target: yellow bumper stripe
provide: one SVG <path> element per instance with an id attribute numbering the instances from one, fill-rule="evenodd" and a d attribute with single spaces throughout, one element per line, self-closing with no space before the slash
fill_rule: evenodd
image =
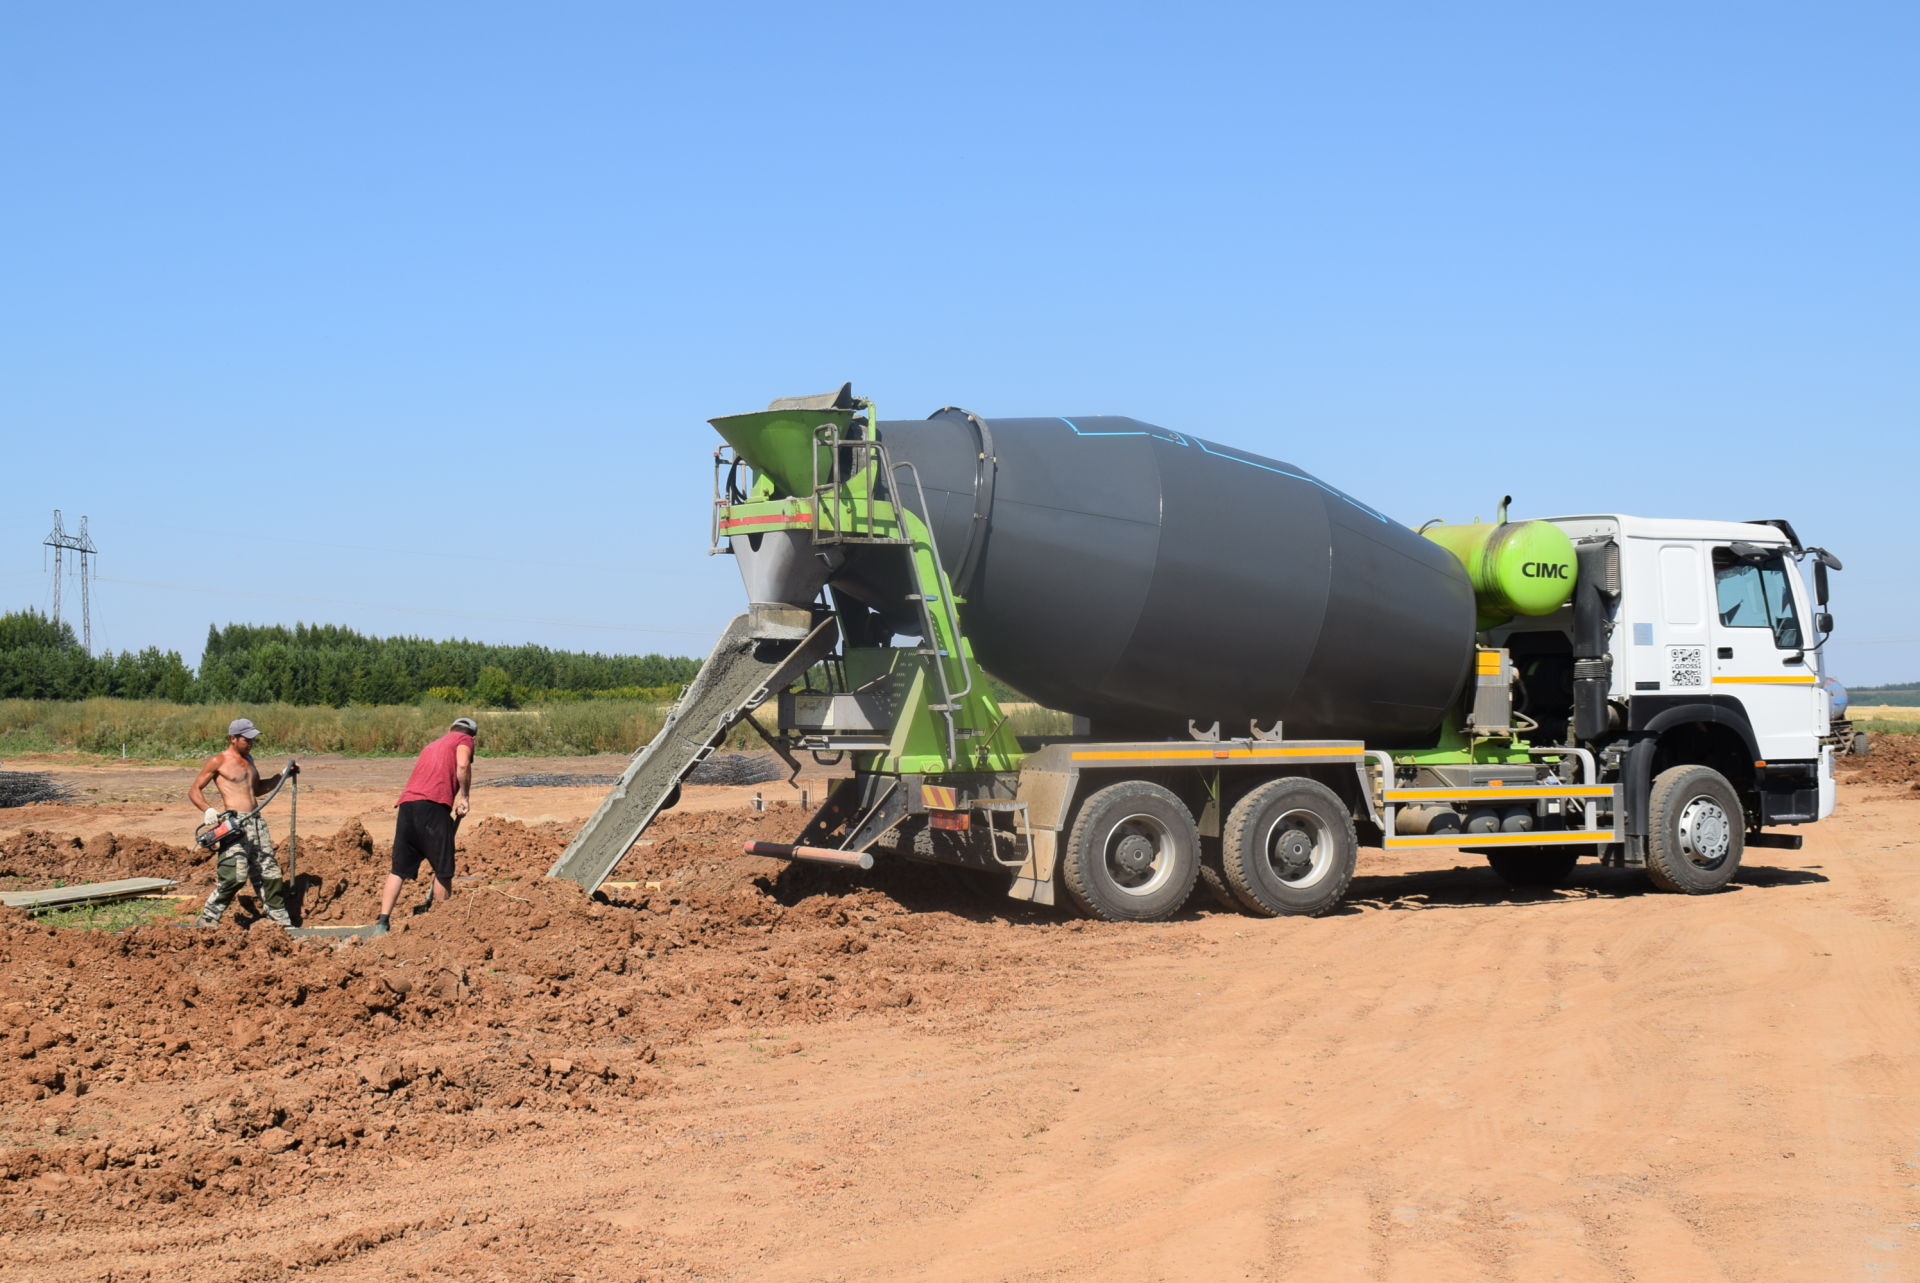
<path id="1" fill-rule="evenodd" d="M 1076 751 L 1071 754 L 1072 760 L 1091 761 L 1178 760 L 1267 760 L 1304 757 L 1352 759 L 1362 757 L 1363 749 L 1315 748 L 1235 748 L 1228 749 L 1180 748 L 1160 750 L 1092 750 Z"/>
<path id="2" fill-rule="evenodd" d="M 1391 802 L 1418 801 L 1509 800 L 1560 798 L 1603 798 L 1612 796 L 1614 787 L 1605 785 L 1565 786 L 1523 786 L 1456 788 L 1407 788 L 1386 790 L 1385 800 Z"/>

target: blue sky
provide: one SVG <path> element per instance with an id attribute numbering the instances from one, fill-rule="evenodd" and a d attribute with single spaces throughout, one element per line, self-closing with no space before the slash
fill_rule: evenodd
<path id="1" fill-rule="evenodd" d="M 209 622 L 324 620 L 363 629 L 605 650 L 701 653 L 744 600 L 732 565 L 706 556 L 711 417 L 851 379 L 892 418 L 959 404 L 988 415 L 1125 413 L 1297 464 L 1406 523 L 1485 516 L 1510 492 L 1518 515 L 1592 510 L 1735 519 L 1780 514 L 1843 558 L 1829 668 L 1854 684 L 1920 679 L 1920 627 L 1909 533 L 1920 494 L 1920 236 L 1920 8 L 1894 4 L 1057 5 L 743 4 L 30 5 L 0 5 L 0 468 L 0 610 L 49 603 L 41 543 L 56 506 L 102 548 L 93 594 L 96 647 L 199 649 Z"/>

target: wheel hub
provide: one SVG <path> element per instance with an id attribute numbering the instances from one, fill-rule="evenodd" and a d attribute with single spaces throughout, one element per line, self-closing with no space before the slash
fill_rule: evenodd
<path id="1" fill-rule="evenodd" d="M 1115 847 L 1114 854 L 1115 862 L 1121 870 L 1129 874 L 1143 874 L 1152 868 L 1156 854 L 1155 846 L 1147 837 L 1137 834 L 1131 834 L 1122 838 Z"/>
<path id="2" fill-rule="evenodd" d="M 1692 799 L 1683 809 L 1678 826 L 1681 848 L 1693 863 L 1705 866 L 1715 865 L 1726 858 L 1731 848 L 1732 827 L 1726 811 L 1716 802 L 1708 798 L 1701 797 Z"/>
<path id="3" fill-rule="evenodd" d="M 1310 870 L 1315 843 L 1311 836 L 1299 830 L 1295 829 L 1283 832 L 1276 841 L 1274 852 L 1274 862 L 1277 870 L 1284 879 L 1295 879 Z"/>

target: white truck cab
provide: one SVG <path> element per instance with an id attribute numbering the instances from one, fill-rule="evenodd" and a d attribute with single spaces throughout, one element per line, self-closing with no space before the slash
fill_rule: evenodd
<path id="1" fill-rule="evenodd" d="M 1732 786 L 1743 813 L 1723 817 L 1745 831 L 1745 845 L 1798 846 L 1799 838 L 1765 831 L 1774 826 L 1811 823 L 1830 815 L 1834 805 L 1834 756 L 1846 728 L 1836 727 L 1818 651 L 1833 623 L 1825 610 L 1826 569 L 1840 563 L 1821 549 L 1804 547 L 1786 521 L 1724 522 L 1596 514 L 1547 518 L 1574 541 L 1591 597 L 1548 616 L 1500 629 L 1501 643 L 1511 647 L 1529 698 L 1550 717 L 1561 713 L 1572 737 L 1600 753 L 1607 776 L 1622 784 L 1628 863 L 1644 858 L 1647 834 L 1659 828 L 1660 781 L 1683 767 L 1711 769 Z M 1570 696 L 1562 715 L 1557 692 Z M 1811 587 L 1800 571 L 1812 569 Z"/>

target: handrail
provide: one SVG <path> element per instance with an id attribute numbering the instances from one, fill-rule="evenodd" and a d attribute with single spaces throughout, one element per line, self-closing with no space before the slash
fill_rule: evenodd
<path id="1" fill-rule="evenodd" d="M 919 498 L 921 513 L 917 514 L 926 533 L 930 554 L 937 569 L 944 569 L 923 485 L 916 466 L 910 460 L 891 465 L 894 472 L 905 470 L 909 473 Z M 955 650 L 955 657 L 960 658 L 959 649 L 962 633 L 950 580 L 949 591 L 942 596 L 942 603 Z M 963 698 L 972 693 L 974 684 L 971 668 L 963 664 L 967 684 L 956 694 L 949 691 L 949 698 Z"/>
<path id="2" fill-rule="evenodd" d="M 946 727 L 947 761 L 958 764 L 958 734 L 955 710 L 959 702 L 974 693 L 977 684 L 971 665 L 966 662 L 961 624 L 950 579 L 944 592 L 923 581 L 913 545 L 903 514 L 913 516 L 924 530 L 928 554 L 938 575 L 945 573 L 922 478 L 912 461 L 893 462 L 885 443 L 875 437 L 847 439 L 840 436 L 840 424 L 829 421 L 815 426 L 811 463 L 812 510 L 809 515 L 811 532 L 817 543 L 896 542 L 905 546 L 911 580 L 919 590 L 913 595 L 940 696 L 937 708 Z M 850 477 L 868 473 L 873 481 L 866 487 L 864 520 L 826 525 L 827 496 L 841 494 Z M 886 540 L 875 534 L 879 490 L 884 483 L 890 492 L 896 538 Z M 919 512 L 903 501 L 897 475 L 904 471 L 918 500 Z M 957 691 L 947 672 L 946 660 L 958 660 L 964 680 Z M 936 622 L 929 598 L 941 605 L 941 618 Z M 718 456 L 716 451 L 716 497 L 719 483 Z M 872 404 L 864 402 L 871 422 Z M 942 630 L 947 636 L 946 648 L 942 647 Z M 857 523 L 860 534 L 849 532 Z M 843 464 L 842 451 L 850 453 Z"/>

